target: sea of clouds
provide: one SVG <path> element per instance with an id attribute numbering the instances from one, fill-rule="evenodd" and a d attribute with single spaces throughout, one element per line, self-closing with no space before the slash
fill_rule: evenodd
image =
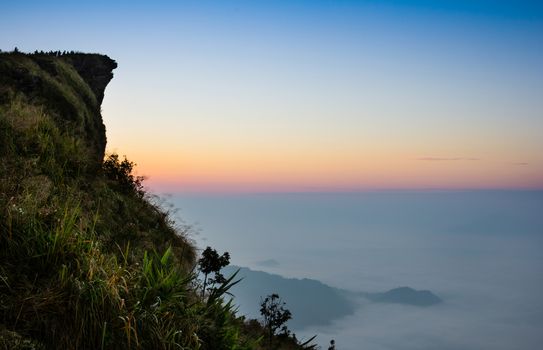
<path id="1" fill-rule="evenodd" d="M 170 198 L 186 222 L 195 224 L 200 233 L 194 237 L 200 247 L 211 246 L 221 251 L 229 251 L 235 264 L 290 277 L 318 279 L 332 286 L 357 291 L 383 291 L 400 286 L 431 290 L 446 301 L 442 304 L 425 308 L 403 305 L 369 303 L 363 299 L 353 315 L 333 321 L 332 325 L 296 331 L 302 337 L 318 334 L 319 343 L 325 348 L 330 339 L 336 339 L 337 349 L 488 349 L 537 348 L 543 341 L 543 217 L 543 191 L 471 191 L 465 192 L 389 192 L 337 194 L 183 195 L 175 195 Z"/>

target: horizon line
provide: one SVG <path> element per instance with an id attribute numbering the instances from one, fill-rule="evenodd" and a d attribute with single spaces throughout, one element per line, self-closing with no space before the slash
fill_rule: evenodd
<path id="1" fill-rule="evenodd" d="M 146 189 L 152 194 L 164 195 L 187 194 L 218 195 L 273 195 L 296 194 L 342 194 L 385 193 L 455 193 L 478 192 L 543 192 L 543 187 L 518 187 L 496 188 L 390 188 L 368 189 L 302 189 L 298 190 L 288 189 L 276 190 L 254 189 L 242 189 L 238 188 L 226 189 L 177 189 L 155 188 L 152 186 L 146 186 Z"/>

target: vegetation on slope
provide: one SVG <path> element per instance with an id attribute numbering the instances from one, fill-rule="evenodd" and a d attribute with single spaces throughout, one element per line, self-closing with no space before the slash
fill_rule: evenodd
<path id="1" fill-rule="evenodd" d="M 116 63 L 105 55 L 25 53 L 0 53 L 0 349 L 62 349 L 260 349 L 265 330 L 260 324 L 237 316 L 233 304 L 222 300 L 234 280 L 228 277 L 210 293 L 203 293 L 195 273 L 196 253 L 184 227 L 177 227 L 170 217 L 142 188 L 141 179 L 133 175 L 133 163 L 116 155 L 104 156 L 106 139 L 99 106 Z M 294 338 L 288 337 L 278 337 L 272 348 L 301 348 Z"/>

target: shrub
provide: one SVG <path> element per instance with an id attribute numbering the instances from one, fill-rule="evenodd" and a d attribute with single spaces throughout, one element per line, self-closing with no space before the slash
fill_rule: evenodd
<path id="1" fill-rule="evenodd" d="M 285 307 L 286 303 L 282 301 L 278 294 L 274 293 L 262 300 L 260 305 L 261 307 L 260 312 L 264 319 L 264 325 L 268 332 L 269 341 L 270 347 L 273 337 L 279 328 L 280 328 L 283 333 L 288 336 L 289 332 L 286 326 L 286 322 L 292 318 L 291 312 Z"/>
<path id="2" fill-rule="evenodd" d="M 124 160 L 120 161 L 118 154 L 113 153 L 109 155 L 103 163 L 102 169 L 106 178 L 117 183 L 118 187 L 122 192 L 128 193 L 133 193 L 141 197 L 145 194 L 142 182 L 143 182 L 144 178 L 143 176 L 136 176 L 132 173 L 136 163 L 129 161 L 124 155 Z"/>

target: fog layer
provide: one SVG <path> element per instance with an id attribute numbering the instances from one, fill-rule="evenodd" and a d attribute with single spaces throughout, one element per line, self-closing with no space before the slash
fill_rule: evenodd
<path id="1" fill-rule="evenodd" d="M 328 326 L 296 331 L 302 334 L 318 333 L 321 345 L 335 338 L 339 349 L 490 349 L 535 348 L 543 342 L 543 253 L 543 192 L 483 191 L 478 192 L 313 194 L 280 194 L 225 196 L 195 195 L 190 196 L 176 195 L 172 199 L 184 219 L 197 225 L 201 232 L 195 239 L 202 248 L 208 245 L 231 252 L 233 263 L 290 277 L 317 279 L 332 286 L 357 291 L 378 292 L 405 285 L 418 289 L 428 289 L 443 298 L 445 302 L 428 308 L 400 305 L 363 303 L 355 314 L 339 320 Z"/>

